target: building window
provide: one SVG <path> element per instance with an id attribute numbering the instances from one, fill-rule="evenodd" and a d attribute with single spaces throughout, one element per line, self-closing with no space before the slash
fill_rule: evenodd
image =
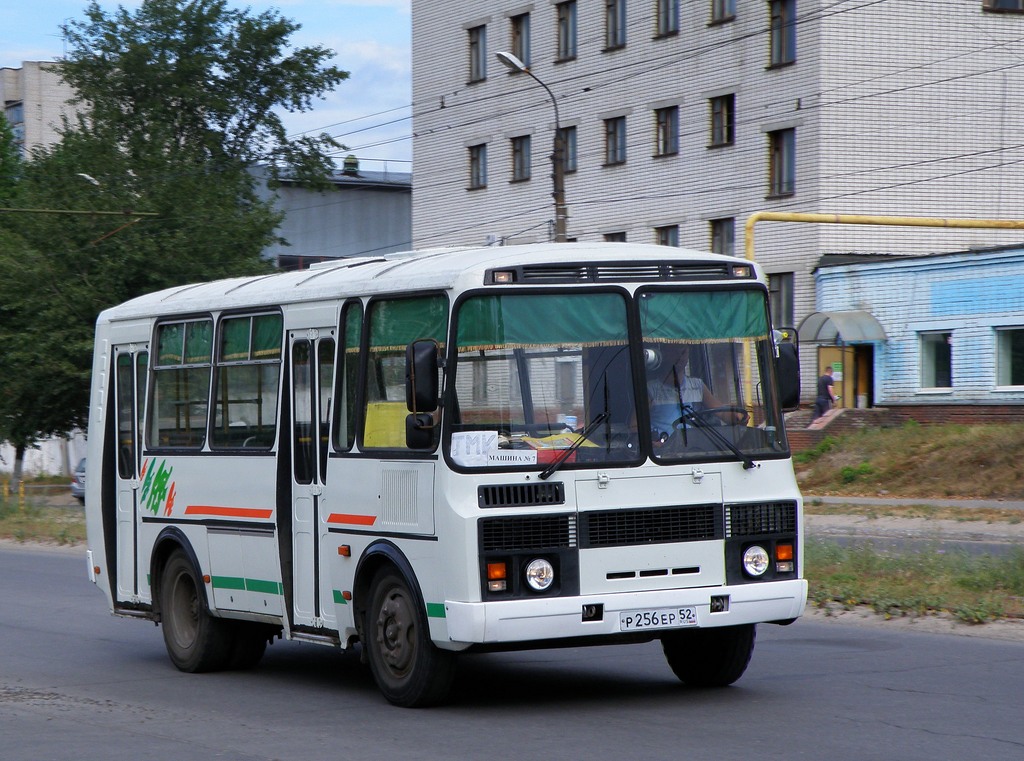
<path id="1" fill-rule="evenodd" d="M 984 10 L 988 11 L 1001 12 L 1021 13 L 1024 12 L 1024 0 L 983 0 L 982 5 Z"/>
<path id="2" fill-rule="evenodd" d="M 612 165 L 626 163 L 626 119 L 624 115 L 604 120 L 605 130 L 605 165 Z"/>
<path id="3" fill-rule="evenodd" d="M 612 232 L 603 234 L 603 240 L 606 242 L 626 242 L 626 231 L 621 231 L 619 232 Z"/>
<path id="4" fill-rule="evenodd" d="M 773 131 L 768 133 L 770 154 L 769 159 L 770 187 L 769 196 L 781 196 L 792 195 L 795 191 L 795 128 Z"/>
<path id="5" fill-rule="evenodd" d="M 624 47 L 626 43 L 626 0 L 605 0 L 605 49 L 609 50 Z"/>
<path id="6" fill-rule="evenodd" d="M 770 0 L 770 62 L 772 66 L 777 66 L 791 63 L 796 60 L 796 0 Z"/>
<path id="7" fill-rule="evenodd" d="M 793 289 L 794 275 L 791 271 L 782 273 L 772 273 L 768 275 L 769 289 L 769 304 L 771 320 L 774 327 L 794 327 Z"/>
<path id="8" fill-rule="evenodd" d="M 575 172 L 577 168 L 577 130 L 575 126 L 559 128 L 558 132 L 561 137 L 562 147 L 562 152 L 563 172 L 567 174 Z"/>
<path id="9" fill-rule="evenodd" d="M 468 29 L 469 51 L 469 82 L 474 82 L 486 79 L 486 26 L 482 25 Z"/>
<path id="10" fill-rule="evenodd" d="M 735 18 L 736 0 L 711 0 L 711 19 L 712 23 L 725 22 Z"/>
<path id="11" fill-rule="evenodd" d="M 735 119 L 735 95 L 731 93 L 709 99 L 711 120 L 710 146 L 716 146 L 733 145 L 735 137 L 734 131 Z"/>
<path id="12" fill-rule="evenodd" d="M 656 241 L 658 245 L 678 247 L 679 243 L 679 230 L 678 225 L 671 225 L 669 226 L 663 226 L 655 228 Z"/>
<path id="13" fill-rule="evenodd" d="M 656 37 L 668 36 L 677 34 L 679 30 L 679 0 L 656 0 Z"/>
<path id="14" fill-rule="evenodd" d="M 926 388 L 952 388 L 952 373 L 951 332 L 930 332 L 920 334 L 921 362 L 921 387 Z"/>
<path id="15" fill-rule="evenodd" d="M 511 138 L 512 156 L 512 181 L 522 181 L 530 179 L 531 175 L 531 136 L 527 135 Z"/>
<path id="16" fill-rule="evenodd" d="M 1024 327 L 996 329 L 997 343 L 997 386 L 1024 386 Z"/>
<path id="17" fill-rule="evenodd" d="M 679 145 L 679 110 L 677 106 L 655 109 L 656 131 L 656 156 L 674 155 L 678 153 Z"/>
<path id="18" fill-rule="evenodd" d="M 469 147 L 470 189 L 486 188 L 487 184 L 487 144 L 480 144 Z"/>
<path id="19" fill-rule="evenodd" d="M 563 60 L 575 59 L 577 52 L 577 5 L 576 0 L 569 0 L 556 5 L 557 16 L 557 60 Z"/>
<path id="20" fill-rule="evenodd" d="M 732 256 L 735 254 L 735 219 L 731 217 L 710 220 L 711 244 L 711 249 L 714 253 Z"/>
<path id="21" fill-rule="evenodd" d="M 530 17 L 530 13 L 524 13 L 511 17 L 511 43 L 512 53 L 525 64 L 529 66 L 531 62 Z"/>

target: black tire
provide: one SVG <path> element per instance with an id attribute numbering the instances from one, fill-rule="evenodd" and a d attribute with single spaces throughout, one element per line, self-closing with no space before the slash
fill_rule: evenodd
<path id="1" fill-rule="evenodd" d="M 662 636 L 662 645 L 667 660 L 674 673 L 683 683 L 693 687 L 722 687 L 730 685 L 740 678 L 748 666 L 754 647 L 756 635 L 756 626 L 751 624 L 728 627 L 673 631 Z"/>
<path id="2" fill-rule="evenodd" d="M 388 701 L 395 705 L 407 707 L 421 707 L 438 704 L 447 697 L 454 674 L 455 658 L 453 653 L 438 649 L 431 641 L 425 611 L 403 577 L 393 567 L 379 570 L 371 583 L 363 630 L 363 641 L 371 671 L 380 690 Z"/>
<path id="3" fill-rule="evenodd" d="M 269 640 L 273 635 L 271 629 L 264 624 L 240 622 L 234 622 L 232 634 L 232 648 L 228 668 L 235 670 L 247 670 L 253 668 L 259 664 L 266 650 Z"/>
<path id="4" fill-rule="evenodd" d="M 180 549 L 170 555 L 161 573 L 159 598 L 163 636 L 170 659 L 179 670 L 191 673 L 221 670 L 228 665 L 231 656 L 233 640 L 229 622 L 210 616 L 198 575 L 187 555 Z"/>

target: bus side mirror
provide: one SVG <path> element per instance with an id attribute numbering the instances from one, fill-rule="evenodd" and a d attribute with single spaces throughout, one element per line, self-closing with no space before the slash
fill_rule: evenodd
<path id="1" fill-rule="evenodd" d="M 437 409 L 439 393 L 438 378 L 438 343 L 431 339 L 422 339 L 410 343 L 406 350 L 406 403 L 410 413 L 431 413 Z"/>
<path id="2" fill-rule="evenodd" d="M 433 413 L 437 409 L 439 393 L 438 374 L 439 367 L 438 356 L 439 346 L 433 339 L 416 340 L 409 344 L 406 351 L 406 402 L 409 413 L 406 417 L 406 446 L 411 449 L 432 449 L 435 445 L 436 426 Z"/>
<path id="3" fill-rule="evenodd" d="M 784 411 L 796 410 L 800 402 L 800 370 L 798 348 L 795 343 L 785 342 L 778 345 L 778 354 L 776 362 L 776 374 L 778 381 L 780 393 L 780 405 Z"/>

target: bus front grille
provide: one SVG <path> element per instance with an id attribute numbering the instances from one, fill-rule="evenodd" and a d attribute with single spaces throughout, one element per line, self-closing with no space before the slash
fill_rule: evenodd
<path id="1" fill-rule="evenodd" d="M 581 547 L 606 547 L 709 540 L 722 538 L 721 504 L 704 504 L 700 505 L 674 506 L 633 510 L 597 511 L 581 513 Z"/>
<path id="2" fill-rule="evenodd" d="M 739 537 L 791 533 L 796 532 L 796 502 L 791 501 L 743 504 L 729 504 L 725 505 L 726 519 L 726 537 Z"/>
<path id="3" fill-rule="evenodd" d="M 564 548 L 573 548 L 577 544 L 575 515 L 546 515 L 544 516 L 520 516 L 480 519 L 480 544 L 482 552 L 512 552 L 516 551 Z"/>
<path id="4" fill-rule="evenodd" d="M 544 482 L 527 484 L 518 483 L 510 484 L 483 485 L 478 488 L 478 503 L 481 508 L 557 505 L 565 503 L 564 483 L 560 482 Z"/>

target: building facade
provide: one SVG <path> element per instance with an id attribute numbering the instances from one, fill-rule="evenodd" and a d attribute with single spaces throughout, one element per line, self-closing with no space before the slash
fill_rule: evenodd
<path id="1" fill-rule="evenodd" d="M 655 242 L 743 255 L 744 221 L 756 211 L 1013 219 L 1024 209 L 1024 184 L 1016 179 L 1024 156 L 1024 111 L 1012 107 L 1024 94 L 1024 3 L 995 0 L 938 0 L 924 5 L 903 0 L 706 0 L 697 4 L 671 0 L 434 0 L 413 3 L 414 192 L 413 241 L 416 246 L 548 240 L 554 215 L 551 160 L 556 125 L 563 137 L 568 239 Z M 1021 232 L 766 223 L 758 226 L 755 256 L 772 278 L 773 316 L 778 325 L 795 325 L 816 309 L 813 270 L 822 254 L 860 252 L 912 255 L 1020 243 Z M 550 89 L 550 96 L 530 75 L 505 68 L 493 54 L 511 51 Z M 804 385 L 812 387 L 817 368 L 805 363 Z"/>
<path id="2" fill-rule="evenodd" d="M 69 102 L 75 95 L 74 90 L 61 80 L 55 68 L 58 64 L 53 62 L 25 61 L 20 68 L 0 67 L 0 98 L 4 105 L 4 113 L 11 126 L 17 143 L 23 154 L 27 156 L 33 148 L 49 146 L 59 141 L 58 129 L 64 117 L 70 117 L 76 112 Z"/>
<path id="3" fill-rule="evenodd" d="M 330 177 L 331 189 L 321 192 L 286 180 L 271 187 L 265 170 L 257 170 L 257 190 L 261 196 L 272 201 L 284 218 L 276 231 L 280 240 L 267 248 L 263 254 L 283 269 L 303 268 L 312 263 L 334 258 L 378 255 L 384 253 L 412 249 L 411 224 L 411 208 L 412 174 L 361 170 L 357 158 L 350 156 L 345 161 L 343 170 Z"/>
<path id="4" fill-rule="evenodd" d="M 898 408 L 912 416 L 921 417 L 912 407 L 972 407 L 972 419 L 980 416 L 979 407 L 994 408 L 987 414 L 995 418 L 1024 411 L 1024 248 L 1009 248 L 909 257 L 827 257 L 815 272 L 819 309 L 806 319 L 802 338 L 822 337 L 818 365 L 835 365 L 841 373 L 836 385 L 843 396 L 840 406 L 851 406 L 855 395 L 870 395 L 873 405 Z"/>

